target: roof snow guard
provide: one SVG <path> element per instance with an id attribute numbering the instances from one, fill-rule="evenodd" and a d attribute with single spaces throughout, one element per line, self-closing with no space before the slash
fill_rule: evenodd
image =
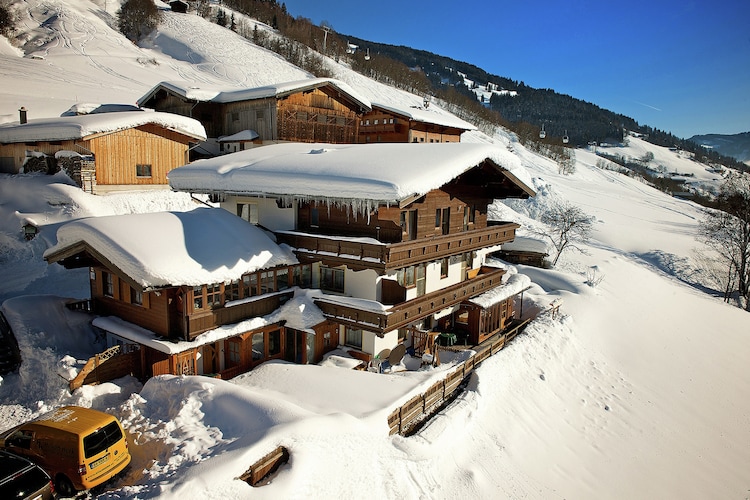
<path id="1" fill-rule="evenodd" d="M 463 143 L 408 144 L 404 143 L 354 144 L 326 144 L 285 143 L 261 147 L 205 160 L 200 160 L 173 170 L 167 176 L 173 190 L 209 194 L 219 193 L 258 196 L 272 196 L 324 200 L 331 202 L 356 200 L 360 203 L 399 203 L 423 195 L 448 183 L 463 173 L 485 162 L 492 164 L 527 196 L 535 196 L 530 178 L 517 157 L 504 149 L 485 144 Z"/>

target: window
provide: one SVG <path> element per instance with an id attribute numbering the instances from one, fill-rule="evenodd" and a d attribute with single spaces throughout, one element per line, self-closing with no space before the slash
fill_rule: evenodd
<path id="1" fill-rule="evenodd" d="M 268 333 L 268 355 L 272 356 L 280 354 L 282 350 L 281 345 L 281 330 L 275 330 Z"/>
<path id="2" fill-rule="evenodd" d="M 447 257 L 440 260 L 440 272 L 441 278 L 446 278 L 448 275 L 449 264 L 449 260 Z"/>
<path id="3" fill-rule="evenodd" d="M 258 203 L 237 203 L 237 215 L 244 220 L 253 224 L 258 224 L 259 220 L 258 213 Z"/>
<path id="4" fill-rule="evenodd" d="M 136 167 L 136 176 L 139 177 L 143 177 L 145 178 L 152 177 L 152 168 L 151 164 L 137 164 Z"/>
<path id="5" fill-rule="evenodd" d="M 208 306 L 213 308 L 221 306 L 221 288 L 220 284 L 212 284 L 206 286 L 206 302 Z"/>
<path id="6" fill-rule="evenodd" d="M 310 222 L 311 226 L 316 227 L 320 226 L 319 225 L 319 212 L 318 208 L 311 208 L 310 211 Z"/>
<path id="7" fill-rule="evenodd" d="M 286 267 L 285 269 L 277 269 L 276 274 L 277 290 L 281 291 L 286 289 L 290 287 L 289 280 L 289 271 Z"/>
<path id="8" fill-rule="evenodd" d="M 193 289 L 193 309 L 198 310 L 203 309 L 204 305 L 203 292 L 203 286 L 194 286 Z"/>
<path id="9" fill-rule="evenodd" d="M 402 231 L 402 239 L 406 238 L 410 240 L 416 239 L 417 233 L 418 214 L 417 210 L 410 210 L 406 211 L 401 211 L 400 216 L 400 224 Z"/>
<path id="10" fill-rule="evenodd" d="M 443 208 L 442 211 L 442 234 L 445 235 L 449 234 L 450 230 L 450 208 Z"/>
<path id="11" fill-rule="evenodd" d="M 416 271 L 415 266 L 410 266 L 405 269 L 405 273 L 404 286 L 411 287 L 415 286 L 416 280 Z"/>
<path id="12" fill-rule="evenodd" d="M 143 295 L 141 290 L 137 290 L 131 287 L 130 290 L 130 303 L 136 305 L 142 306 L 143 304 Z"/>
<path id="13" fill-rule="evenodd" d="M 240 340 L 236 338 L 232 338 L 227 340 L 227 364 L 231 367 L 240 365 Z"/>
<path id="14" fill-rule="evenodd" d="M 344 268 L 334 268 L 323 266 L 321 266 L 320 273 L 320 289 L 342 293 L 344 292 Z"/>
<path id="15" fill-rule="evenodd" d="M 250 297 L 258 295 L 258 278 L 257 274 L 253 273 L 254 274 L 244 275 L 242 279 L 243 295 L 245 297 Z"/>
<path id="16" fill-rule="evenodd" d="M 374 125 L 378 125 L 379 124 L 379 120 L 377 119 L 374 120 Z"/>
<path id="17" fill-rule="evenodd" d="M 293 270 L 293 284 L 302 288 L 307 288 L 311 287 L 312 283 L 312 266 L 309 264 L 302 264 L 304 265 L 296 266 Z"/>
<path id="18" fill-rule="evenodd" d="M 308 117 L 308 116 L 307 112 L 297 112 L 297 120 L 302 121 L 307 121 Z"/>
<path id="19" fill-rule="evenodd" d="M 263 332 L 259 332 L 252 335 L 252 358 L 254 362 L 261 360 L 265 357 L 265 335 Z"/>
<path id="20" fill-rule="evenodd" d="M 436 228 L 440 228 L 442 225 L 442 210 L 438 208 L 437 210 L 436 208 L 435 225 Z"/>
<path id="21" fill-rule="evenodd" d="M 236 300 L 240 299 L 240 290 L 241 286 L 239 281 L 234 281 L 229 284 L 225 286 L 225 302 Z"/>
<path id="22" fill-rule="evenodd" d="M 108 297 L 114 297 L 114 282 L 113 275 L 108 272 L 102 272 L 103 284 L 103 294 Z"/>
<path id="23" fill-rule="evenodd" d="M 232 112 L 231 117 L 233 122 L 236 122 L 240 120 L 240 117 L 239 112 Z"/>
<path id="24" fill-rule="evenodd" d="M 362 348 L 362 330 L 346 326 L 345 340 L 345 344 L 360 349 Z"/>
<path id="25" fill-rule="evenodd" d="M 264 110 L 260 109 L 256 109 L 255 112 L 256 121 L 257 120 L 263 120 L 264 118 Z"/>
<path id="26" fill-rule="evenodd" d="M 269 293 L 275 291 L 274 275 L 274 271 L 265 271 L 260 273 L 260 282 L 261 294 Z"/>

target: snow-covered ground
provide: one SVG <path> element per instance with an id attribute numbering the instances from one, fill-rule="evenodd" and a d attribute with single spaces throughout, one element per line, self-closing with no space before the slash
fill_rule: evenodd
<path id="1" fill-rule="evenodd" d="M 555 299 L 562 299 L 561 316 L 543 315 L 503 351 L 484 362 L 472 375 L 466 391 L 413 437 L 388 436 L 386 417 L 390 410 L 431 384 L 451 363 L 432 370 L 382 375 L 337 367 L 269 363 L 230 382 L 198 377 L 157 377 L 143 385 L 130 378 L 68 392 L 65 380 L 100 346 L 84 315 L 63 308 L 64 298 L 88 296 L 87 273 L 44 263 L 41 253 L 56 242 L 55 231 L 62 222 L 81 217 L 137 212 L 190 210 L 196 205 L 187 195 L 167 192 L 125 193 L 95 197 L 81 192 L 63 176 L 0 176 L 0 302 L 17 334 L 24 360 L 19 373 L 6 375 L 0 385 L 0 430 L 22 422 L 58 405 L 72 403 L 108 410 L 122 419 L 131 442 L 133 463 L 127 474 L 97 494 L 104 498 L 326 498 L 334 497 L 427 498 L 747 498 L 750 483 L 750 314 L 721 302 L 706 286 L 695 257 L 706 250 L 694 239 L 702 211 L 696 205 L 667 196 L 634 179 L 596 167 L 599 158 L 589 151 L 576 150 L 576 174 L 559 176 L 556 165 L 513 142 L 513 150 L 532 179 L 538 196 L 530 201 L 492 205 L 492 218 L 519 222 L 528 237 L 545 207 L 565 199 L 595 217 L 595 232 L 584 253 L 565 253 L 554 271 L 518 266 L 534 282 L 523 307 L 542 307 Z M 160 80 L 193 80 L 203 83 L 252 86 L 304 78 L 307 74 L 233 34 L 196 16 L 167 13 L 158 34 L 143 49 L 135 46 L 109 28 L 117 1 L 16 1 L 24 20 L 25 57 L 0 39 L 0 121 L 15 121 L 20 105 L 30 109 L 30 117 L 57 116 L 78 101 L 132 103 Z M 718 183 L 719 176 L 672 151 L 632 138 L 624 154 L 637 158 L 649 151 L 670 172 L 695 172 L 695 179 Z M 404 106 L 421 104 L 422 99 L 371 81 L 337 65 L 335 75 L 371 100 Z M 291 459 L 267 487 L 253 488 L 235 478 L 279 444 L 289 448 Z M 492 138 L 475 131 L 464 134 L 464 141 L 509 145 L 513 137 L 501 131 Z M 19 228 L 29 218 L 41 226 L 39 237 L 24 241 Z M 597 286 L 585 284 L 594 268 Z"/>

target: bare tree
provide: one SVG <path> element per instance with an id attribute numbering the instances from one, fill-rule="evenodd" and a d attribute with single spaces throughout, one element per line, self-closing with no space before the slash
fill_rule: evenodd
<path id="1" fill-rule="evenodd" d="M 714 250 L 725 270 L 727 287 L 724 292 L 725 301 L 729 301 L 732 293 L 737 292 L 741 307 L 750 310 L 750 176 L 737 174 L 729 177 L 723 184 L 717 197 L 717 210 L 705 210 L 705 218 L 700 222 L 698 239 Z"/>
<path id="2" fill-rule="evenodd" d="M 586 242 L 589 238 L 593 227 L 594 218 L 578 207 L 567 202 L 558 202 L 543 213 L 540 220 L 549 226 L 549 230 L 538 232 L 554 245 L 556 252 L 551 265 L 555 266 L 562 253 L 567 249 L 573 249 L 581 252 L 585 251 L 577 244 Z"/>
<path id="3" fill-rule="evenodd" d="M 117 12 L 118 20 L 118 25 L 120 32 L 132 41 L 136 42 L 152 32 L 158 25 L 160 18 L 160 12 L 152 0 L 126 0 Z"/>

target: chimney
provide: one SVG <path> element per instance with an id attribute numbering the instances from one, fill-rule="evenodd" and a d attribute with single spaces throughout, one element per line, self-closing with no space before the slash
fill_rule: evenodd
<path id="1" fill-rule="evenodd" d="M 20 124 L 24 124 L 27 123 L 27 110 L 26 108 L 22 106 L 19 110 L 19 116 Z"/>

